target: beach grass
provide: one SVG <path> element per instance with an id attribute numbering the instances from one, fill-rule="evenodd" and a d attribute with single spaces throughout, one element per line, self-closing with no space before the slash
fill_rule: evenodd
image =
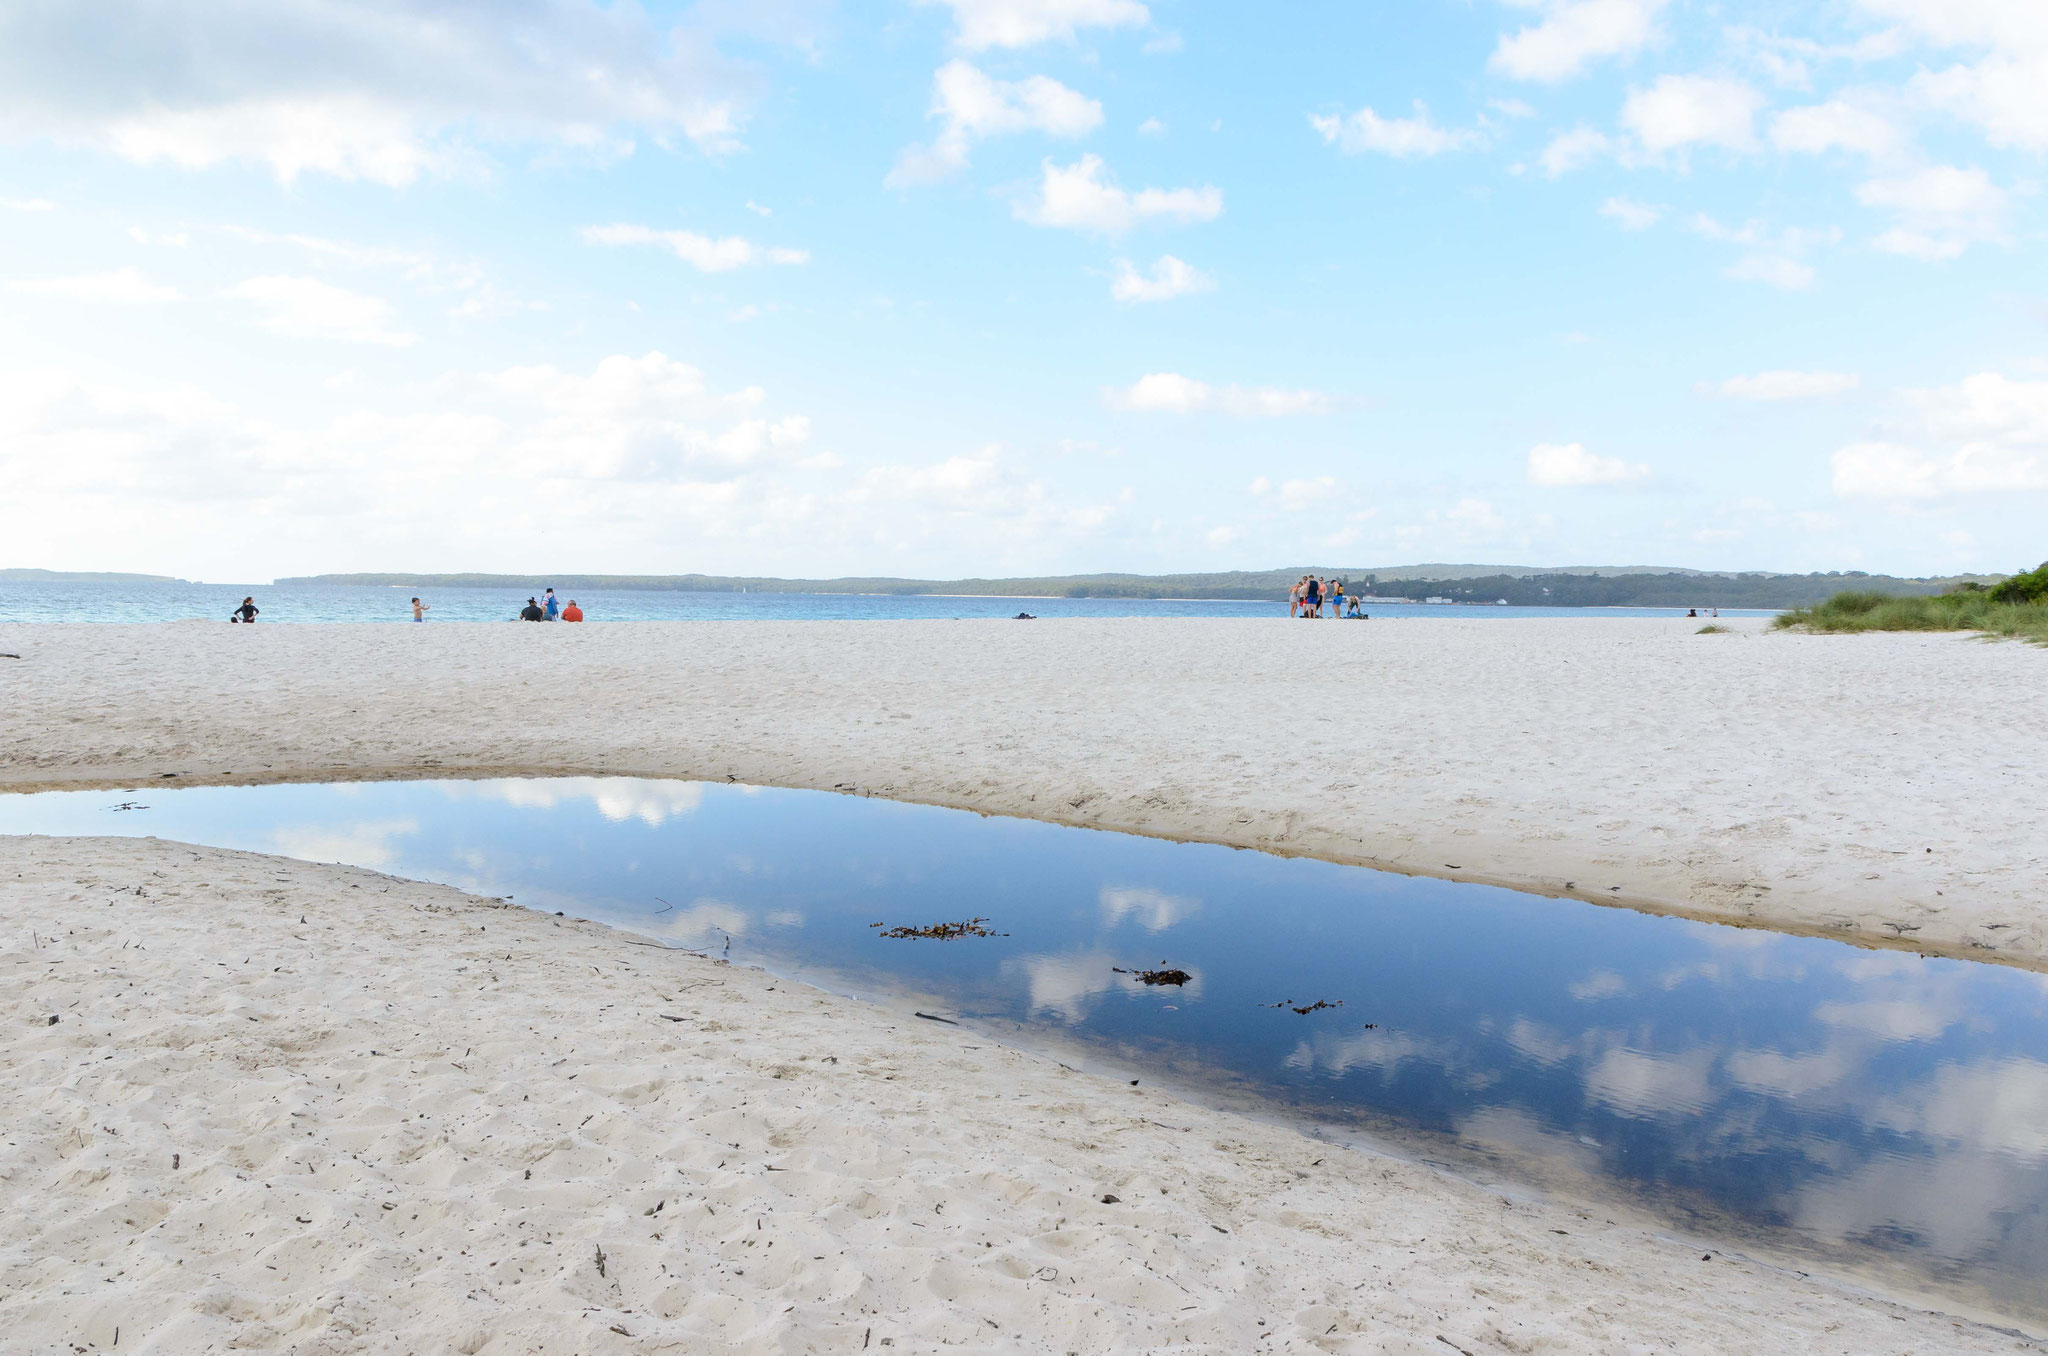
<path id="1" fill-rule="evenodd" d="M 1881 631 L 1974 631 L 1989 637 L 2023 639 L 2048 646 L 2048 563 L 2035 570 L 2015 576 L 1989 588 L 1966 588 L 1935 596 L 1904 597 L 1872 592 L 1843 591 L 1820 603 L 1787 611 L 1774 618 L 1774 627 L 1829 633 Z"/>
<path id="2" fill-rule="evenodd" d="M 1731 629 L 1717 624 L 1709 624 L 1698 629 L 1695 634 L 1703 635 L 1716 634 L 1731 634 Z"/>

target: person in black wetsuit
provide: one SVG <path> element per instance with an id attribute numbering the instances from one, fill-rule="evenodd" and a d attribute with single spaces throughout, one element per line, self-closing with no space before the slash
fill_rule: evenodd
<path id="1" fill-rule="evenodd" d="M 230 622 L 236 622 L 253 624 L 260 610 L 253 604 L 253 597 L 245 597 L 243 603 L 231 612 Z"/>
<path id="2" fill-rule="evenodd" d="M 519 619 L 523 621 L 538 622 L 546 620 L 545 614 L 535 599 L 530 597 L 527 606 L 520 611 Z"/>

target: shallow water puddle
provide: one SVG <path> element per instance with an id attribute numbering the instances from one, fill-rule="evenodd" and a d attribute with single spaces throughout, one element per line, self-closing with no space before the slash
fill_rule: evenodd
<path id="1" fill-rule="evenodd" d="M 0 833 L 143 835 L 369 867 L 598 920 L 859 993 L 908 1001 L 995 1032 L 1091 1050 L 1131 1071 L 1280 1103 L 1327 1126 L 1355 1125 L 1471 1168 L 1625 1197 L 1713 1229 L 1754 1227 L 1853 1263 L 1880 1256 L 1952 1291 L 2037 1314 L 2048 1262 L 2048 976 L 1639 914 L 1474 885 L 823 793 L 627 778 L 277 786 L 0 795 Z"/>

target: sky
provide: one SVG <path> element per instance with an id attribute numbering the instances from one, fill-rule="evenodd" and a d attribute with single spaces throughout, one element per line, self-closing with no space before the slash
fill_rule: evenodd
<path id="1" fill-rule="evenodd" d="M 9 0 L 0 6 L 0 566 L 148 571 L 224 581 L 353 569 L 958 576 L 1468 562 L 1939 573 L 2023 569 L 2048 554 L 2048 276 L 2042 262 L 2048 8 L 2041 0 L 1424 0 L 1260 6 L 1175 0 Z"/>

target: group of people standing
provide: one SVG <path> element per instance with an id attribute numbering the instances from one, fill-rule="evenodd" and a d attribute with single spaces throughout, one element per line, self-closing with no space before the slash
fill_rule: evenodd
<path id="1" fill-rule="evenodd" d="M 575 600 L 569 600 L 566 607 L 561 606 L 553 589 L 549 587 L 545 591 L 542 600 L 530 596 L 526 607 L 519 613 L 519 621 L 550 622 L 558 620 L 569 622 L 583 622 L 584 614 Z"/>
<path id="2" fill-rule="evenodd" d="M 1361 608 L 1360 600 L 1355 596 L 1350 597 L 1348 614 L 1345 610 L 1347 596 L 1344 581 L 1335 577 L 1325 580 L 1307 574 L 1290 591 L 1290 617 L 1322 618 L 1326 606 L 1330 617 L 1366 619 L 1367 615 Z"/>

